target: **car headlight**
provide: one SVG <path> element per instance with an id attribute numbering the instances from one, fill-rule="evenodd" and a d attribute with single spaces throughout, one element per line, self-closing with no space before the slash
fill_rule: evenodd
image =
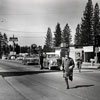
<path id="1" fill-rule="evenodd" d="M 57 64 L 57 61 L 53 60 L 52 61 L 51 59 L 50 64 L 55 65 Z"/>
<path id="2" fill-rule="evenodd" d="M 50 63 L 52 64 L 53 62 L 51 59 Z"/>

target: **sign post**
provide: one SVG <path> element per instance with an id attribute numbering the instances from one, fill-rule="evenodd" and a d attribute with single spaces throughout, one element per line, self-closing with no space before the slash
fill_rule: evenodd
<path id="1" fill-rule="evenodd" d="M 67 52 L 65 51 L 70 52 L 69 45 L 67 45 L 67 44 L 63 42 L 62 44 L 61 42 L 61 58 L 64 57 L 65 57 L 65 52 Z"/>
<path id="2" fill-rule="evenodd" d="M 10 41 L 14 42 L 13 43 L 13 55 L 14 55 L 15 43 L 17 40 L 18 42 L 18 38 L 16 36 L 15 38 L 13 34 L 13 37 L 10 37 L 9 40 Z"/>
<path id="3" fill-rule="evenodd" d="M 95 54 L 96 54 L 95 58 L 95 62 L 96 64 L 98 60 L 97 53 L 99 53 L 99 48 L 97 47 L 95 47 Z"/>

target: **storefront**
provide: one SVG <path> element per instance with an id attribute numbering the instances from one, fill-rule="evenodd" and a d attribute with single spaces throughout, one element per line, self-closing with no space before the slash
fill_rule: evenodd
<path id="1" fill-rule="evenodd" d="M 80 48 L 70 47 L 70 57 L 72 57 L 76 63 L 76 58 L 78 53 L 80 53 L 80 55 L 82 58 L 83 59 L 84 59 L 83 56 L 84 58 L 83 54 L 84 56 L 83 52 L 83 48 Z"/>
<path id="2" fill-rule="evenodd" d="M 84 53 L 84 62 L 91 62 L 91 59 L 94 59 L 95 53 L 93 51 L 93 46 L 85 46 L 83 47 Z"/>

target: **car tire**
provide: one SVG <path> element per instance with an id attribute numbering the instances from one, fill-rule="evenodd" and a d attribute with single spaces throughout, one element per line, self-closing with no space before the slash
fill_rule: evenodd
<path id="1" fill-rule="evenodd" d="M 40 64 L 40 70 L 44 69 L 43 68 L 43 66 L 42 68 Z"/>
<path id="2" fill-rule="evenodd" d="M 40 67 L 41 70 L 41 65 L 39 65 Z"/>
<path id="3" fill-rule="evenodd" d="M 59 68 L 62 72 L 63 68 L 61 65 Z"/>
<path id="4" fill-rule="evenodd" d="M 50 69 L 48 70 L 51 70 L 51 66 L 50 63 L 48 68 Z"/>
<path id="5" fill-rule="evenodd" d="M 26 62 L 23 63 L 26 65 L 28 65 L 28 63 Z"/>
<path id="6" fill-rule="evenodd" d="M 45 68 L 45 65 L 43 61 L 43 68 Z"/>
<path id="7" fill-rule="evenodd" d="M 23 62 L 22 62 L 24 66 L 25 64 L 24 60 Z"/>

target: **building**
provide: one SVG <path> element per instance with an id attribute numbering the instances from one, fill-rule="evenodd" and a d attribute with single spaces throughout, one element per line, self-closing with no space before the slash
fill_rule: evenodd
<path id="1" fill-rule="evenodd" d="M 69 49 L 70 53 L 70 57 L 72 57 L 76 63 L 76 59 L 75 61 L 77 54 L 77 52 L 78 54 L 79 52 L 82 57 L 83 62 L 91 62 L 91 59 L 95 59 L 96 60 L 97 58 L 97 62 L 100 63 L 100 59 L 99 61 L 100 55 L 100 47 L 95 50 L 95 53 L 93 49 L 94 49 L 93 46 L 84 46 L 79 48 L 75 48 L 75 46 L 70 46 Z M 59 54 L 62 58 L 63 57 L 61 53 L 61 47 L 55 47 L 54 50 L 55 48 L 55 53 Z"/>

